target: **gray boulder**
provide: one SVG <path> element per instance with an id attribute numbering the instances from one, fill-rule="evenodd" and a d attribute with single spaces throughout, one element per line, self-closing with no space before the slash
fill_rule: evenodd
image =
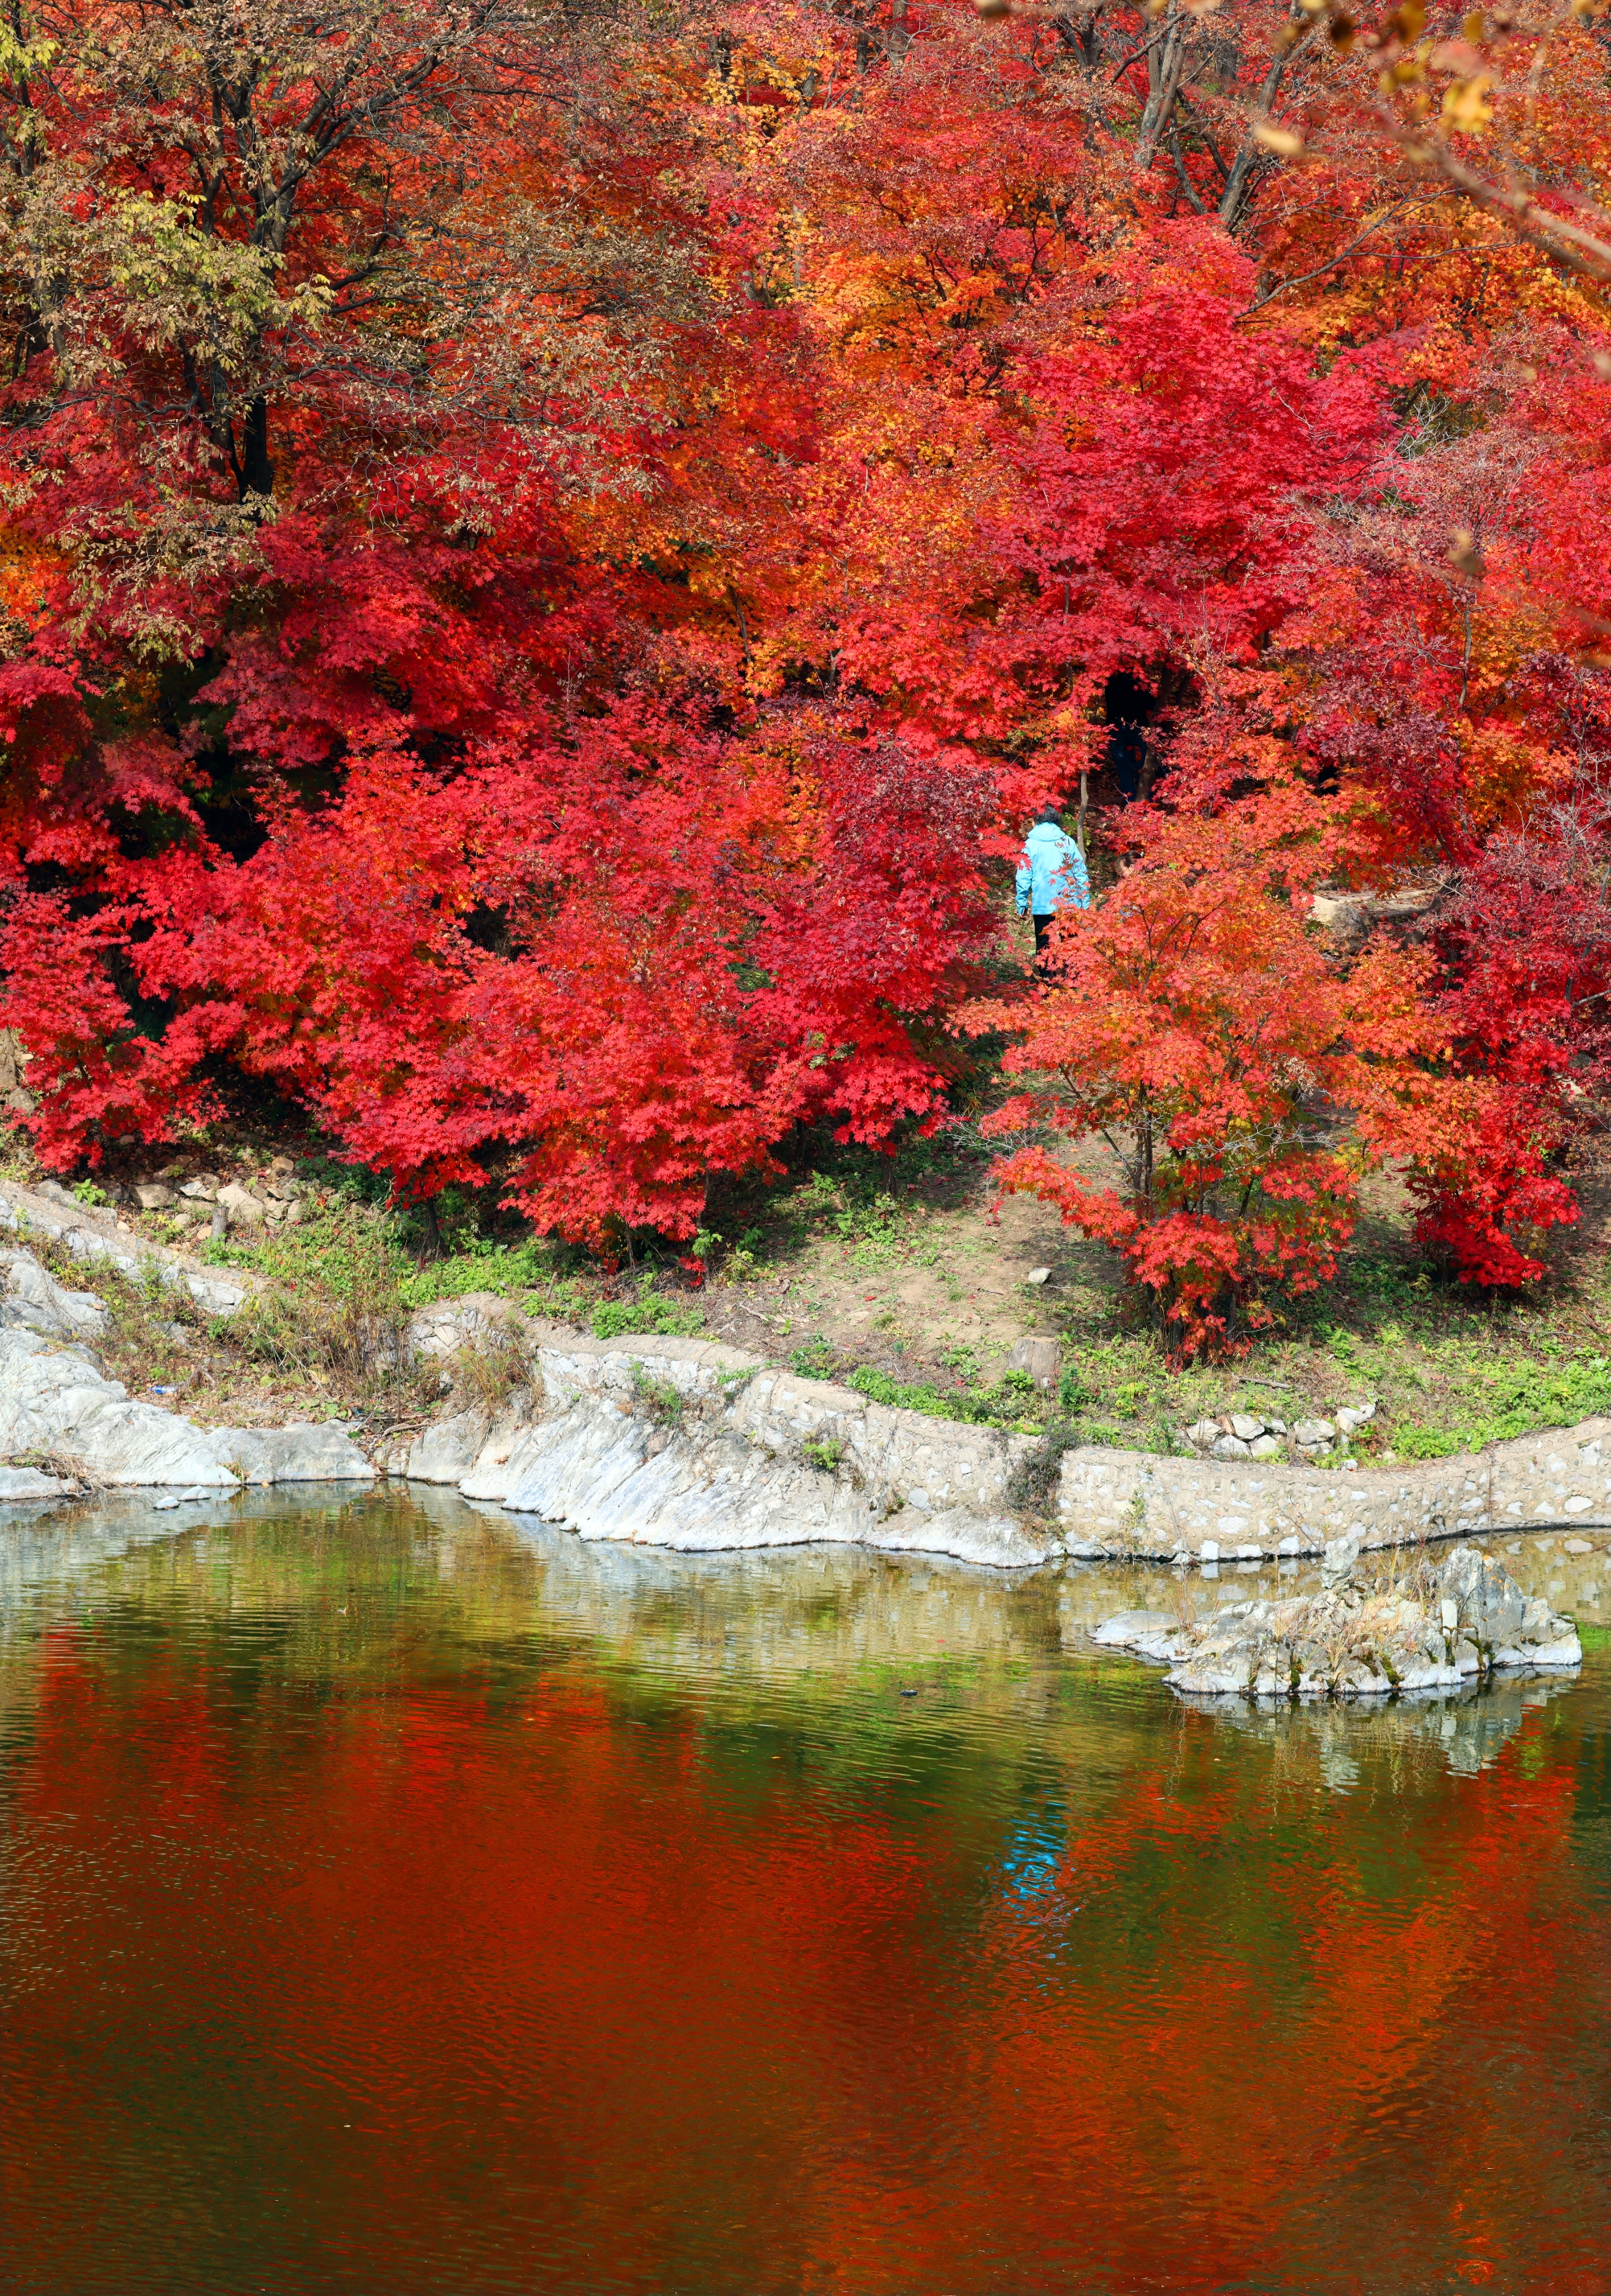
<path id="1" fill-rule="evenodd" d="M 216 1201 L 225 1211 L 230 1225 L 253 1226 L 262 1225 L 266 1218 L 266 1206 L 265 1201 L 239 1183 L 233 1182 L 218 1189 Z"/>
<path id="2" fill-rule="evenodd" d="M 491 1432 L 487 1413 L 472 1408 L 434 1422 L 422 1430 L 391 1462 L 392 1469 L 414 1480 L 440 1485 L 458 1485 L 472 1470 Z"/>
<path id="3" fill-rule="evenodd" d="M 70 1494 L 78 1486 L 63 1479 L 52 1476 L 34 1468 L 0 1466 L 0 1505 L 51 1499 Z"/>
<path id="4" fill-rule="evenodd" d="M 413 1359 L 446 1359 L 466 1345 L 508 1334 L 520 1332 L 522 1320 L 516 1317 L 509 1300 L 492 1292 L 473 1292 L 454 1300 L 437 1302 L 417 1311 L 409 1320 L 405 1335 L 407 1355 Z"/>
<path id="5" fill-rule="evenodd" d="M 1119 1613 L 1093 1630 L 1092 1639 L 1102 1647 L 1121 1648 L 1156 1661 L 1173 1664 L 1187 1646 L 1190 1638 L 1189 1630 L 1182 1620 L 1165 1612 L 1142 1610 Z"/>
<path id="6" fill-rule="evenodd" d="M 29 1329 L 0 1329 L 0 1458 L 31 1453 L 62 1459 L 94 1484 L 113 1487 L 182 1486 L 233 1487 L 238 1480 L 219 1456 L 215 1437 L 177 1415 L 130 1398 L 123 1386 L 102 1376 L 83 1349 L 61 1346 Z"/>
<path id="7" fill-rule="evenodd" d="M 0 1181 L 0 1224 L 22 1238 L 41 1234 L 60 1243 L 76 1259 L 89 1262 L 106 1261 L 136 1283 L 153 1274 L 167 1287 L 185 1290 L 209 1314 L 232 1315 L 263 1289 L 261 1280 L 240 1271 L 205 1268 L 166 1248 L 140 1240 L 122 1231 L 105 1216 L 84 1207 L 54 1183 L 27 1190 L 13 1183 Z"/>
<path id="8" fill-rule="evenodd" d="M 1348 1583 L 1351 1579 L 1362 1549 L 1362 1540 L 1358 1531 L 1353 1531 L 1326 1542 L 1323 1551 L 1321 1570 L 1322 1587 L 1329 1589 Z"/>
<path id="9" fill-rule="evenodd" d="M 27 1250 L 0 1248 L 0 1324 L 27 1328 L 46 1337 L 92 1339 L 102 1330 L 109 1317 L 105 1304 L 88 1292 L 70 1290 L 58 1283 Z"/>
<path id="10" fill-rule="evenodd" d="M 315 1481 L 366 1481 L 375 1480 L 376 1472 L 343 1428 L 329 1424 L 296 1423 L 277 1429 L 223 1429 L 211 1431 L 221 1458 L 243 1484 L 274 1485 Z"/>

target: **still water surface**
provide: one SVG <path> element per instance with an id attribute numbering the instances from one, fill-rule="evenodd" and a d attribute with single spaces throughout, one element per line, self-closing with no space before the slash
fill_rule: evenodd
<path id="1" fill-rule="evenodd" d="M 381 1496 L 186 1519 L 132 1510 L 0 1540 L 0 2282 L 15 2294 L 466 2296 L 514 2290 L 583 2296 L 983 2296 L 985 2291 L 1611 2291 L 1611 1649 L 1597 1647 L 1577 1682 L 1420 1710 L 1231 1717 L 1182 1709 L 1151 1670 L 1090 1651 L 1076 1623 L 1128 1592 L 1050 1571 L 1023 1580 L 824 1551 L 695 1562 L 593 1547 L 439 1499 Z"/>

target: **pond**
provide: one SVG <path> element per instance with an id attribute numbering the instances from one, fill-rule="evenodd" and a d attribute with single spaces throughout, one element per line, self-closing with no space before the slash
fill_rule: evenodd
<path id="1" fill-rule="evenodd" d="M 1611 1651 L 1591 1628 L 1581 1677 L 1376 1713 L 1190 1710 L 1147 1668 L 1091 1649 L 1084 1622 L 1158 1592 L 1121 1574 L 1053 1570 L 1018 1578 L 827 1549 L 699 1560 L 595 1546 L 435 1494 L 252 1502 L 159 1514 L 135 1503 L 0 1531 L 1 2253 L 15 2294 L 465 2296 L 503 2291 L 706 2296 L 965 2296 L 1040 2291 L 1604 2291 L 1611 2286 Z M 1532 1546 L 1511 1564 L 1541 1591 L 1559 1556 Z"/>

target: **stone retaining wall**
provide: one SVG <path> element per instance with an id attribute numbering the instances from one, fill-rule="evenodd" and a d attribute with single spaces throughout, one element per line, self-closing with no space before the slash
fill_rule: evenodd
<path id="1" fill-rule="evenodd" d="M 1570 1430 L 1552 1431 L 1492 1447 L 1479 1454 L 1391 1467 L 1329 1468 L 1269 1462 L 1248 1464 L 1158 1457 L 1117 1450 L 1084 1448 L 1066 1455 L 1060 1477 L 1059 1518 L 1072 1554 L 1155 1556 L 1182 1552 L 1200 1562 L 1314 1553 L 1330 1538 L 1356 1533 L 1366 1549 L 1483 1531 L 1611 1523 L 1611 1420 L 1593 1418 Z"/>

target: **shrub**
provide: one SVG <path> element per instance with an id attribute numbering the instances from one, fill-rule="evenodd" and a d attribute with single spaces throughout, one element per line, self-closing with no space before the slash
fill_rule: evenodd
<path id="1" fill-rule="evenodd" d="M 669 1382 L 658 1379 L 648 1374 L 642 1365 L 634 1365 L 632 1374 L 634 1390 L 640 1410 L 656 1424 L 675 1427 L 681 1423 L 686 1402 L 681 1391 Z"/>
<path id="2" fill-rule="evenodd" d="M 790 1367 L 798 1377 L 826 1381 L 831 1377 L 836 1359 L 835 1351 L 826 1340 L 818 1334 L 791 1351 L 789 1359 Z"/>
<path id="3" fill-rule="evenodd" d="M 801 1446 L 801 1456 L 806 1464 L 821 1472 L 834 1473 L 839 1467 L 845 1456 L 846 1445 L 841 1439 L 806 1439 Z"/>
<path id="4" fill-rule="evenodd" d="M 1021 1461 L 1009 1479 L 1006 1494 L 1010 1506 L 1022 1513 L 1037 1516 L 1050 1513 L 1059 1479 L 1061 1462 L 1065 1453 L 1082 1440 L 1081 1431 L 1066 1419 L 1051 1422 L 1033 1451 Z"/>

